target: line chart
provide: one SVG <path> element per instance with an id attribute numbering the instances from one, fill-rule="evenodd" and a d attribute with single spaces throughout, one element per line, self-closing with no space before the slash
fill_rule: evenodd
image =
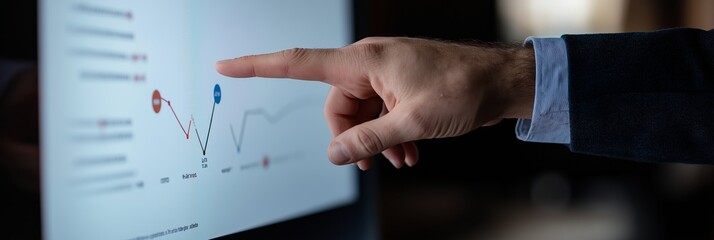
<path id="1" fill-rule="evenodd" d="M 206 153 L 209 139 L 212 126 L 213 117 L 215 112 L 215 106 L 220 103 L 221 99 L 221 91 L 220 87 L 217 83 L 214 87 L 213 96 L 214 99 L 211 114 L 208 128 L 205 140 L 205 144 L 201 139 L 197 125 L 193 116 L 191 114 L 186 128 L 184 126 L 173 107 L 170 100 L 163 98 L 158 90 L 154 90 L 152 96 L 152 107 L 154 112 L 158 114 L 161 109 L 163 101 L 166 103 L 173 114 L 182 132 L 187 140 L 190 138 L 191 128 L 193 124 L 196 135 L 203 154 L 205 157 Z"/>
<path id="2" fill-rule="evenodd" d="M 202 150 L 202 154 L 204 155 L 206 154 L 206 150 L 208 145 L 208 141 L 210 136 L 211 129 L 213 117 L 215 109 L 216 102 L 214 100 L 214 103 L 212 109 L 211 115 L 209 123 L 209 127 L 207 132 L 205 146 L 202 142 L 200 136 L 198 132 L 198 128 L 196 127 L 193 129 L 196 131 L 196 135 L 198 139 Z"/>
<path id="3" fill-rule="evenodd" d="M 237 152 L 240 153 L 242 147 L 245 131 L 246 133 L 246 127 L 249 117 L 254 116 L 262 116 L 268 123 L 274 124 L 280 121 L 286 115 L 300 107 L 305 107 L 308 105 L 301 101 L 295 101 L 290 104 L 283 107 L 276 112 L 272 113 L 263 108 L 257 108 L 249 109 L 244 111 L 240 128 L 240 130 L 236 138 L 236 132 L 232 123 L 230 126 L 231 133 L 235 146 Z"/>

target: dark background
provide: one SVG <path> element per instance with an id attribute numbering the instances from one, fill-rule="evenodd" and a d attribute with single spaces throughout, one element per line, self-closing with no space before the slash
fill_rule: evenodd
<path id="1" fill-rule="evenodd" d="M 515 120 L 507 120 L 495 126 L 478 129 L 464 136 L 448 139 L 425 140 L 417 142 L 422 157 L 416 166 L 395 170 L 387 160 L 379 161 L 378 214 L 383 239 L 504 239 L 580 239 L 614 239 L 714 239 L 714 180 L 711 166 L 645 163 L 574 154 L 564 145 L 528 143 L 515 139 Z M 369 36 L 401 36 L 461 40 L 501 41 L 500 24 L 495 1 L 421 0 L 367 0 L 356 2 L 357 39 Z M 632 1 L 627 8 L 626 30 L 642 31 L 686 25 L 683 17 L 687 15 L 680 1 Z"/>

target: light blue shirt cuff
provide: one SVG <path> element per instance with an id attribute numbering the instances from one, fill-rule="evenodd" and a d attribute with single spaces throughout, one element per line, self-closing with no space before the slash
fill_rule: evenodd
<path id="1" fill-rule="evenodd" d="M 517 138 L 524 141 L 550 143 L 570 144 L 570 131 L 569 112 L 568 89 L 568 67 L 566 46 L 564 40 L 560 38 L 543 38 L 529 37 L 525 40 L 525 44 L 532 44 L 535 52 L 536 75 L 535 84 L 535 96 L 532 119 L 519 119 L 516 124 L 516 132 Z"/>

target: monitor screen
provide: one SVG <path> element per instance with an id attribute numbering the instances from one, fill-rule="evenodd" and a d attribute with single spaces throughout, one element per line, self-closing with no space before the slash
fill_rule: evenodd
<path id="1" fill-rule="evenodd" d="M 279 79 L 230 79 L 218 74 L 213 67 L 216 61 L 245 55 L 271 52 L 294 47 L 341 47 L 352 42 L 351 4 L 346 0 L 309 0 L 303 1 L 243 0 L 179 1 L 175 0 L 129 1 L 85 0 L 40 0 L 39 10 L 41 162 L 43 237 L 47 239 L 202 239 L 219 237 L 284 221 L 354 203 L 359 198 L 358 173 L 355 167 L 334 165 L 328 161 L 326 151 L 331 136 L 322 113 L 329 86 L 321 83 Z"/>

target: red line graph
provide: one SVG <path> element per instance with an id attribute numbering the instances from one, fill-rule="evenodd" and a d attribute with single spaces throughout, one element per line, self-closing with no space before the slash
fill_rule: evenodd
<path id="1" fill-rule="evenodd" d="M 185 128 L 183 123 L 182 123 L 172 105 L 170 100 L 163 98 L 158 90 L 154 90 L 152 96 L 152 100 L 151 104 L 154 112 L 158 114 L 161 110 L 162 102 L 166 102 L 171 110 L 183 133 L 187 140 L 190 138 L 191 126 L 193 125 L 197 125 L 193 115 L 191 115 L 188 124 Z M 202 140 L 199 133 L 198 126 L 193 126 L 203 155 L 206 155 L 213 119 L 215 111 L 215 106 L 220 103 L 222 94 L 220 88 L 218 84 L 214 85 L 213 100 L 213 106 L 211 112 L 209 124 L 205 139 L 205 144 Z"/>
<path id="2" fill-rule="evenodd" d="M 162 97 L 160 99 L 165 102 L 166 102 L 176 119 L 186 137 L 186 139 L 189 139 L 191 126 L 193 122 L 193 116 L 191 116 L 191 117 L 188 124 L 188 129 L 184 128 L 183 124 L 182 123 L 176 113 L 172 106 L 170 101 Z"/>

